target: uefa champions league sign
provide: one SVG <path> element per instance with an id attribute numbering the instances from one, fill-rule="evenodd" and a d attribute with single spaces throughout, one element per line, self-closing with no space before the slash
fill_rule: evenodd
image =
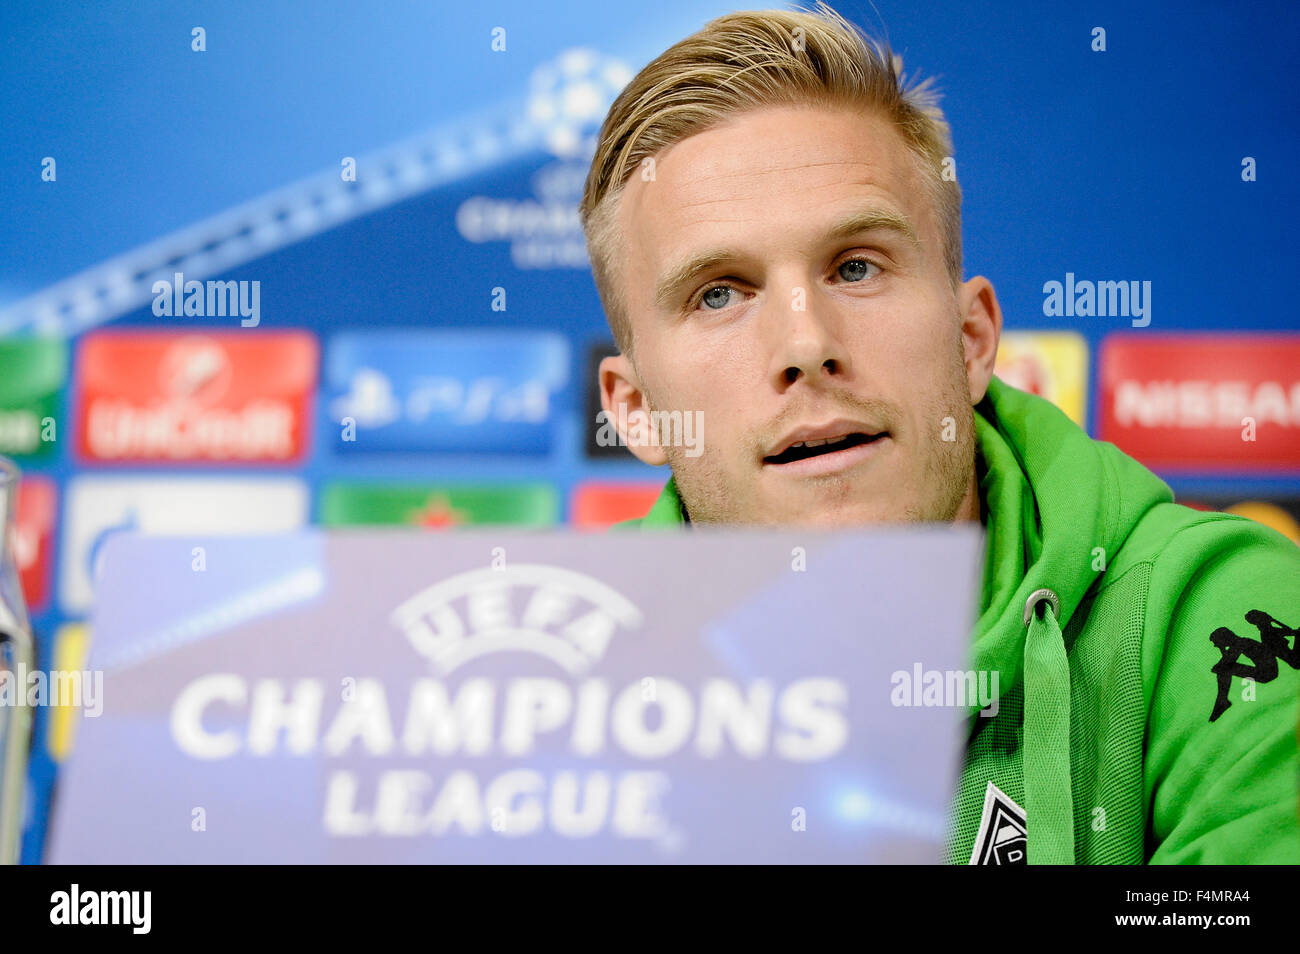
<path id="1" fill-rule="evenodd" d="M 103 672 L 103 714 L 81 722 L 52 825 L 53 863 L 614 862 L 618 863 L 939 861 L 968 707 L 898 705 L 890 678 L 901 672 L 964 669 L 975 601 L 980 535 L 966 528 L 848 534 L 749 531 L 669 534 L 318 532 L 257 538 L 117 537 L 107 546 L 98 578 L 89 669 Z"/>

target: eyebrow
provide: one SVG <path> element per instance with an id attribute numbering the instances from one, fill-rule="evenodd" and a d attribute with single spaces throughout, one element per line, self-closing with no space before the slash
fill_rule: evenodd
<path id="1" fill-rule="evenodd" d="M 905 215 L 892 209 L 883 207 L 868 207 L 853 213 L 830 228 L 825 236 L 832 241 L 841 240 L 868 232 L 889 232 L 905 240 L 919 250 L 921 243 L 916 229 Z M 739 251 L 727 248 L 716 248 L 692 256 L 680 263 L 669 268 L 656 286 L 655 300 L 660 309 L 673 309 L 678 291 L 702 274 L 728 262 L 736 261 L 744 257 Z"/>

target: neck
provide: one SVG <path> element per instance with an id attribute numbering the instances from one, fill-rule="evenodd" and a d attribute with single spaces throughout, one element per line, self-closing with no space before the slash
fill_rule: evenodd
<path id="1" fill-rule="evenodd" d="M 984 470 L 984 463 L 982 455 L 976 453 L 976 463 L 972 470 L 965 493 L 953 518 L 953 523 L 968 522 L 982 522 L 984 518 L 982 501 L 979 486 Z"/>

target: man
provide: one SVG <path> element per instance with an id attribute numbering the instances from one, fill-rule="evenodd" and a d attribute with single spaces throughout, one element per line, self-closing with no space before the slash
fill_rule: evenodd
<path id="1" fill-rule="evenodd" d="M 601 131 L 581 207 L 597 287 L 621 353 L 599 365 L 602 404 L 610 420 L 651 422 L 694 413 L 707 425 L 702 452 L 688 452 L 652 428 L 650 441 L 623 433 L 641 461 L 670 465 L 673 474 L 640 528 L 722 523 L 846 527 L 894 521 L 980 521 L 988 532 L 985 574 L 973 648 L 975 670 L 997 671 L 1002 694 L 995 719 L 972 717 L 964 772 L 954 808 L 951 861 L 1031 863 L 1299 862 L 1297 715 L 1300 690 L 1300 550 L 1278 533 L 1242 518 L 1180 507 L 1160 479 L 1111 445 L 1093 441 L 1057 409 L 992 377 L 1003 317 L 991 282 L 961 278 L 960 192 L 952 174 L 950 131 L 930 88 L 905 84 L 891 55 L 823 5 L 817 12 L 739 13 L 717 19 L 650 62 L 618 97 Z"/>

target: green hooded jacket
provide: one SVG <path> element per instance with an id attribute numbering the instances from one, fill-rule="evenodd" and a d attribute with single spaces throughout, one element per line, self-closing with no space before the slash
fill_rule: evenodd
<path id="1" fill-rule="evenodd" d="M 978 479 L 987 546 L 979 616 L 974 629 L 972 669 L 998 672 L 999 706 L 993 719 L 970 713 L 970 733 L 959 791 L 953 805 L 949 860 L 954 863 L 1300 863 L 1300 746 L 1300 548 L 1276 531 L 1242 517 L 1179 506 L 1165 482 L 1111 444 L 1093 440 L 1054 405 L 993 378 L 976 412 Z M 653 529 L 689 523 L 671 478 L 645 518 L 617 525 Z M 1042 588 L 1056 596 L 1037 600 L 1026 623 L 1026 601 Z"/>

